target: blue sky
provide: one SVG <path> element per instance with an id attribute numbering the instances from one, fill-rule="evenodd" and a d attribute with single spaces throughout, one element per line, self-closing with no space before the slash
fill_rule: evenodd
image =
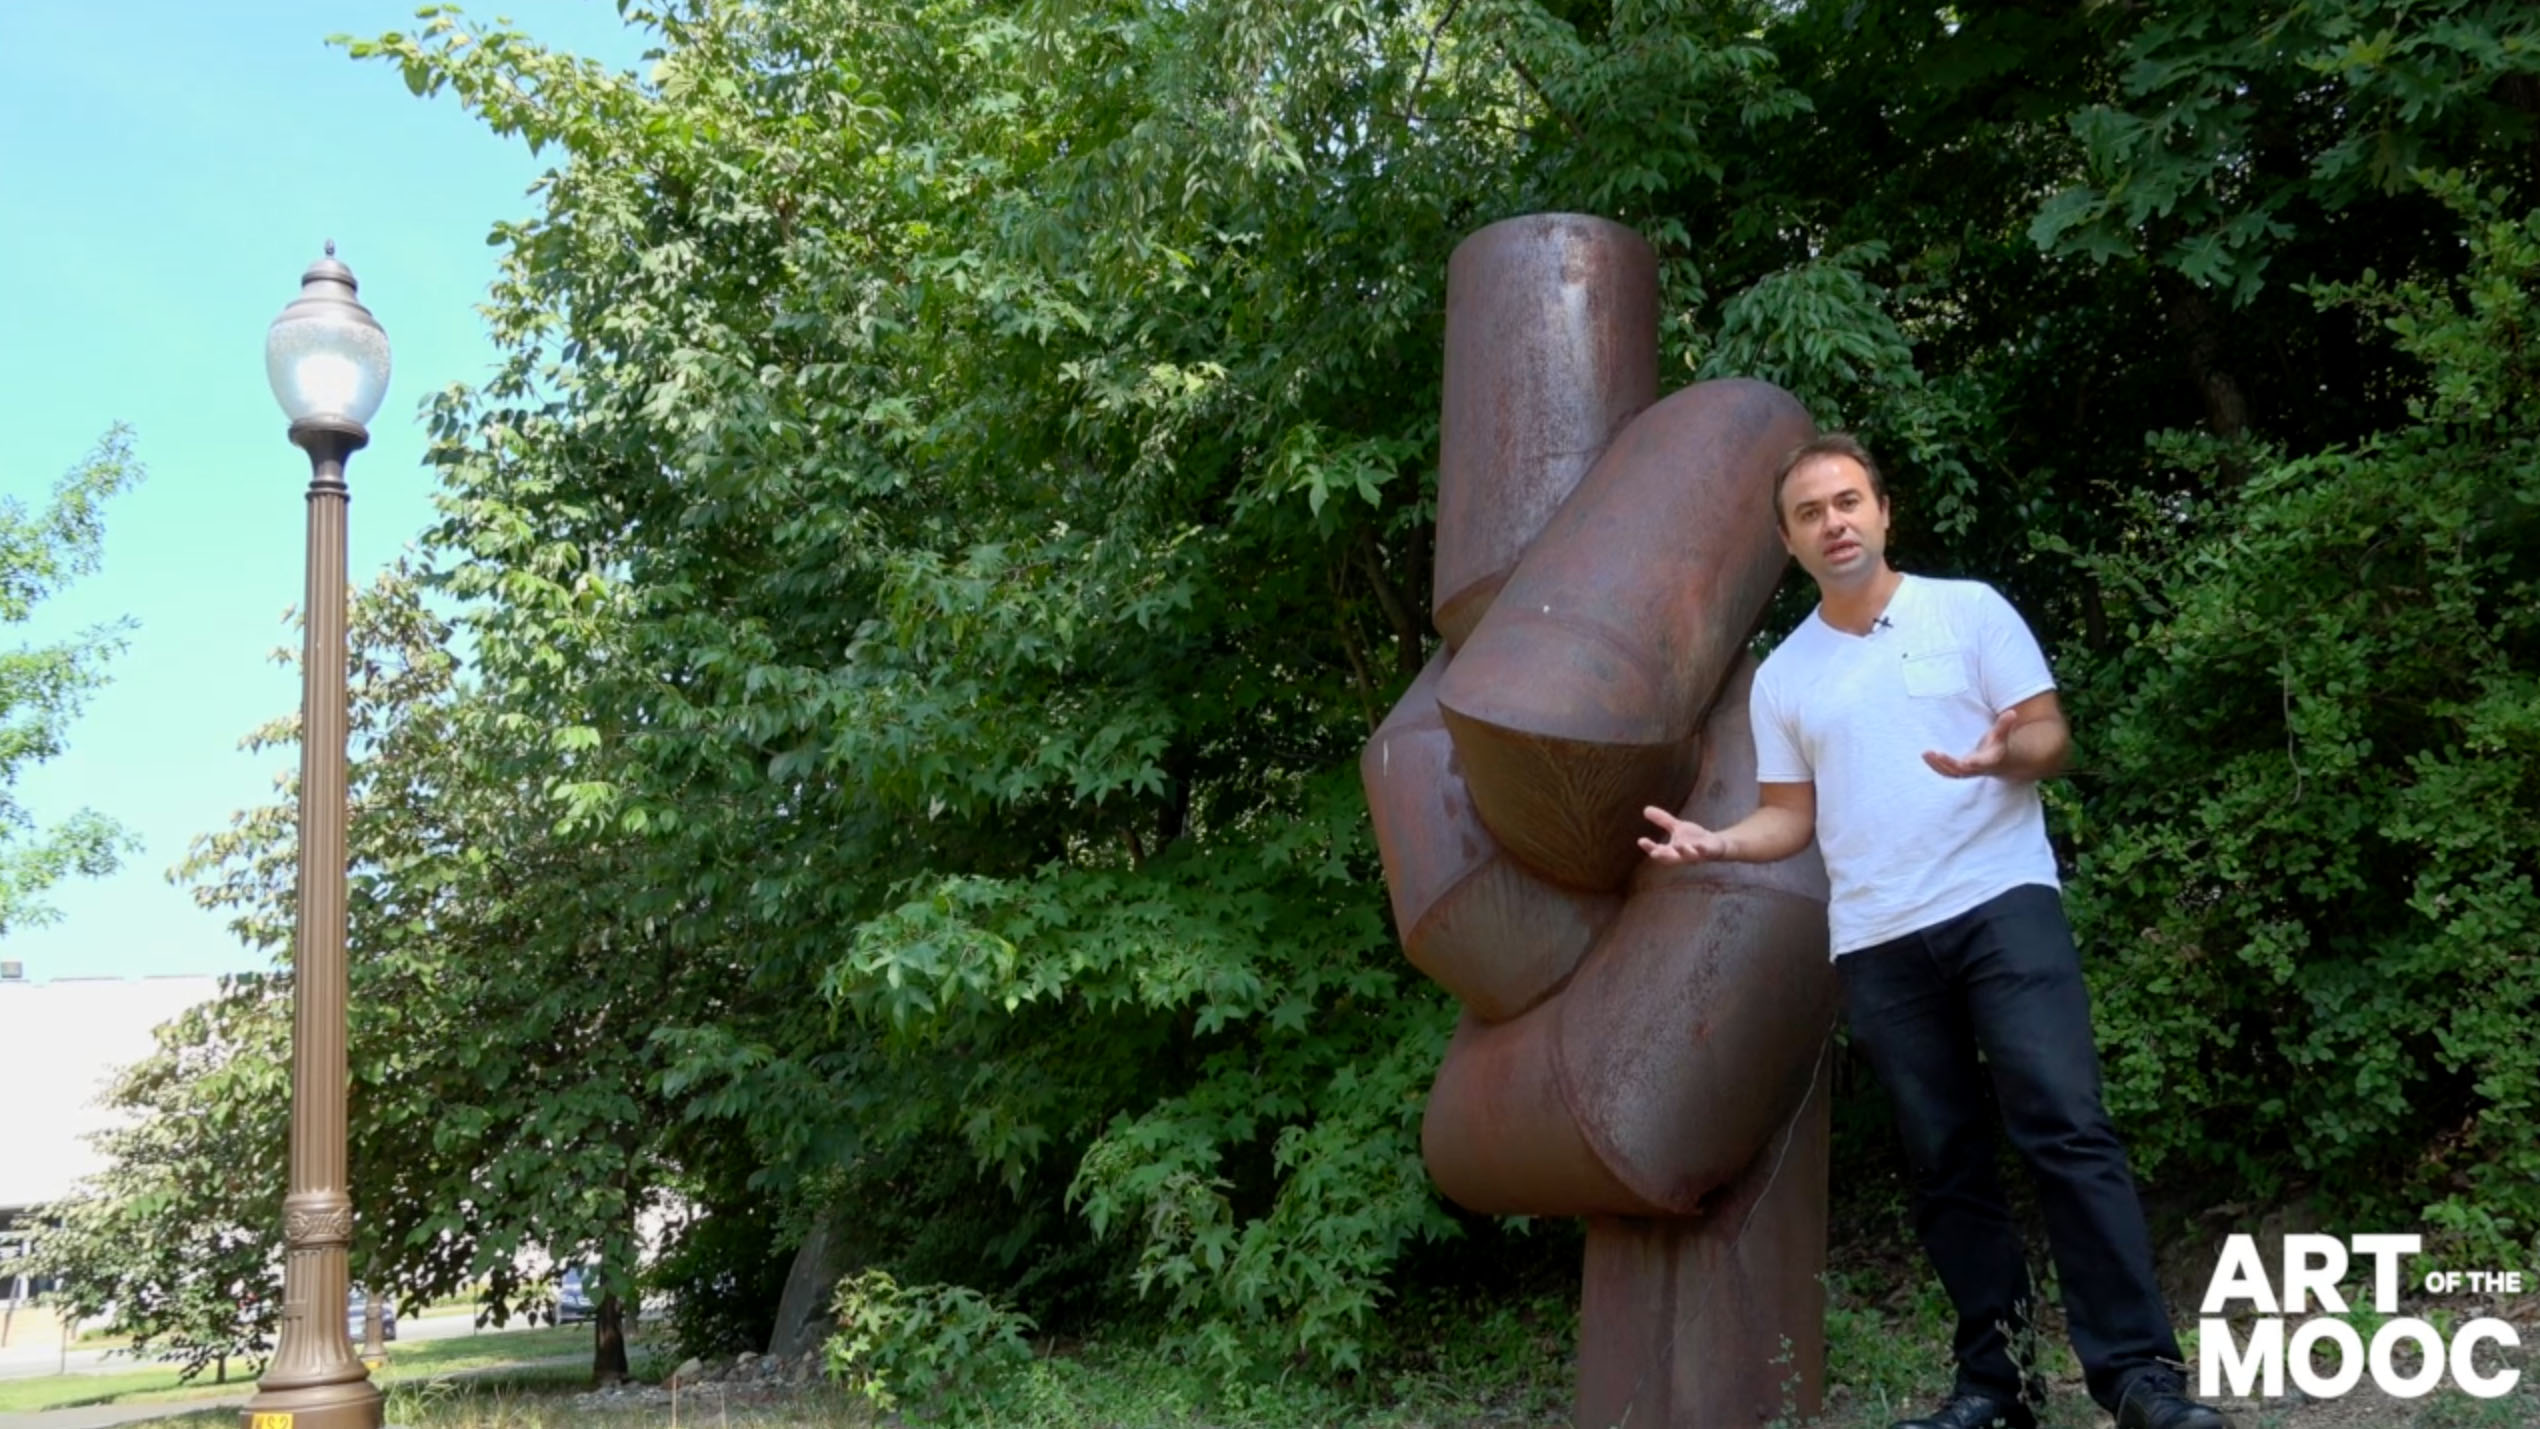
<path id="1" fill-rule="evenodd" d="M 271 800 L 292 755 L 239 753 L 240 736 L 298 704 L 297 672 L 268 658 L 297 637 L 282 619 L 302 594 L 306 467 L 264 382 L 262 335 L 330 236 L 392 340 L 395 374 L 369 448 L 351 464 L 351 576 L 361 585 L 433 518 L 418 407 L 430 392 L 487 375 L 494 357 L 476 308 L 495 270 L 490 225 L 534 211 L 525 191 L 549 162 L 489 133 L 450 98 L 416 99 L 389 64 L 353 61 L 325 37 L 415 28 L 415 0 L 4 0 L 0 23 L 0 489 L 35 507 L 116 421 L 131 425 L 148 479 L 107 510 L 104 567 L 4 639 L 47 638 L 123 615 L 139 625 L 72 733 L 70 751 L 21 779 L 19 794 L 43 823 L 86 805 L 122 821 L 145 845 L 118 877 L 57 888 L 58 923 L 0 938 L 0 958 L 24 961 L 29 978 L 223 972 L 266 965 L 166 878 L 192 836 L 224 827 L 232 810 Z M 639 66 L 647 37 L 622 26 L 610 0 L 512 0 L 464 7 L 472 18 L 507 16 L 538 41 L 625 67 Z"/>

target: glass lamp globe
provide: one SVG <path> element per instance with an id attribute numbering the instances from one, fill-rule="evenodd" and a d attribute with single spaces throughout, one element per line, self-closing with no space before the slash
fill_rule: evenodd
<path id="1" fill-rule="evenodd" d="M 304 273 L 302 291 L 271 324 L 265 341 L 268 378 L 276 398 L 295 428 L 306 424 L 364 430 L 384 398 L 391 371 L 390 348 L 383 329 L 357 298 L 357 285 L 350 269 L 335 258 L 331 240 L 325 254 Z"/>

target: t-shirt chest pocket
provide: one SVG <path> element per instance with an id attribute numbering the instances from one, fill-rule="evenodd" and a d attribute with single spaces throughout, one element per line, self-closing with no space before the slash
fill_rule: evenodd
<path id="1" fill-rule="evenodd" d="M 1940 698 L 1963 693 L 1969 686 L 1967 651 L 1961 646 L 1952 644 L 1927 649 L 1907 651 L 1902 662 L 1904 685 L 1908 695 L 1919 698 Z"/>

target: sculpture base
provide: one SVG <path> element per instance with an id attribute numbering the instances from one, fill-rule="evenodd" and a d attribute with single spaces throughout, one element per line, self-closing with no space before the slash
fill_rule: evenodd
<path id="1" fill-rule="evenodd" d="M 1747 1429 L 1814 1416 L 1821 1407 L 1824 1365 L 1825 1265 L 1831 1085 L 1820 1076 L 1799 1111 L 1740 1176 L 1694 1219 L 1591 1218 L 1588 1225 L 1581 1315 L 1576 1425 L 1583 1429 Z"/>

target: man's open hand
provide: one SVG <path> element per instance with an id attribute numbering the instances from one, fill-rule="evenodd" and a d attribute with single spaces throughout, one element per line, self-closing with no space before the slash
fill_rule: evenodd
<path id="1" fill-rule="evenodd" d="M 1666 834 L 1663 843 L 1644 836 L 1638 840 L 1639 846 L 1652 860 L 1666 864 L 1687 864 L 1726 858 L 1729 851 L 1728 842 L 1722 835 L 1690 821 L 1677 818 L 1658 806 L 1647 806 L 1644 815 Z"/>
<path id="2" fill-rule="evenodd" d="M 1966 778 L 1997 773 L 2006 757 L 2010 733 L 2021 722 L 2016 711 L 2004 711 L 1971 751 L 1963 757 L 1955 757 L 1935 751 L 1926 751 L 1922 756 L 1927 765 L 1945 777 Z"/>

